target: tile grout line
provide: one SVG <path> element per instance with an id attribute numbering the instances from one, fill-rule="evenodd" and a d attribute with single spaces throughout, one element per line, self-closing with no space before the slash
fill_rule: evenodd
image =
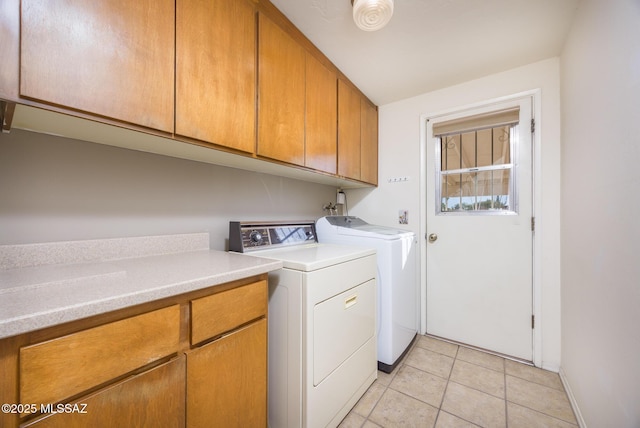
<path id="1" fill-rule="evenodd" d="M 452 382 L 461 385 L 463 385 L 451 380 L 451 376 L 453 372 L 453 368 L 455 365 L 456 361 L 458 361 L 458 357 L 461 346 L 456 344 L 456 352 L 453 358 L 453 363 L 448 377 L 447 382 L 438 411 L 437 417 L 434 426 L 436 425 L 441 412 L 446 413 L 454 417 L 464 421 L 474 426 L 480 426 L 475 423 L 461 417 L 461 416 L 450 413 L 442 410 L 442 406 L 444 402 L 444 399 L 450 383 Z M 459 360 L 468 363 L 470 363 L 464 360 Z M 444 353 L 440 355 L 445 355 Z"/>
<path id="2" fill-rule="evenodd" d="M 439 418 L 442 411 L 442 408 L 444 401 L 449 385 L 452 371 L 456 361 L 460 346 L 456 346 L 456 352 L 454 358 L 453 356 L 453 360 L 449 374 L 446 380 L 447 382 L 444 390 L 438 407 L 438 411 L 436 415 L 436 418 L 434 422 L 434 427 L 436 426 Z M 440 354 L 443 355 L 445 354 Z"/>
<path id="3" fill-rule="evenodd" d="M 371 407 L 371 410 L 367 413 L 361 426 L 362 428 L 367 422 L 371 422 L 375 424 L 375 422 L 371 421 L 369 419 L 372 414 L 382 398 L 389 388 L 391 384 L 391 383 L 397 374 L 396 372 L 392 377 L 391 376 L 388 384 L 384 385 L 384 388 L 382 392 L 375 402 Z M 399 370 L 400 366 L 399 364 L 397 368 Z M 391 375 L 391 373 L 388 374 Z"/>
<path id="4" fill-rule="evenodd" d="M 575 426 L 579 426 L 570 421 L 568 421 L 562 418 L 545 412 L 539 409 L 532 407 L 528 404 L 512 401 L 506 398 L 506 384 L 505 387 L 505 398 L 508 403 L 512 403 L 516 405 L 529 410 L 538 414 Z M 547 385 L 536 382 L 511 374 L 507 374 L 505 370 L 505 383 L 507 375 L 512 377 L 512 378 L 543 387 L 554 391 L 563 392 L 566 397 L 568 393 L 564 390 L 560 390 Z M 575 411 L 574 413 L 574 419 L 575 417 Z M 571 410 L 573 411 L 573 407 Z"/>
<path id="5" fill-rule="evenodd" d="M 460 346 L 456 344 L 456 350 L 455 354 L 452 358 L 452 363 L 451 368 L 446 379 L 446 385 L 441 399 L 438 408 L 438 412 L 436 418 L 435 424 L 437 424 L 438 419 L 440 415 L 448 387 L 451 380 L 451 375 L 453 371 L 453 368 L 457 359 Z M 448 355 L 442 353 L 434 350 L 430 351 L 443 355 L 448 356 Z M 433 374 L 436 376 L 438 375 Z"/>
<path id="6" fill-rule="evenodd" d="M 374 422 L 370 421 L 370 417 L 379 403 L 382 398 L 389 388 L 390 388 L 391 384 L 397 375 L 401 368 L 401 367 L 405 365 L 405 360 L 407 357 L 415 347 L 417 342 L 414 342 L 410 349 L 403 358 L 397 366 L 389 374 L 390 376 L 389 381 L 384 387 L 382 392 L 371 408 L 371 409 L 365 417 L 363 423 L 361 424 L 361 428 L 368 422 L 378 425 Z M 395 372 L 392 376 L 391 374 Z"/>
<path id="7" fill-rule="evenodd" d="M 522 377 L 514 374 L 512 373 L 506 373 L 506 370 L 504 374 L 521 380 L 524 381 L 544 387 L 557 391 L 563 392 L 567 393 L 566 392 L 563 388 L 556 388 L 540 382 Z"/>

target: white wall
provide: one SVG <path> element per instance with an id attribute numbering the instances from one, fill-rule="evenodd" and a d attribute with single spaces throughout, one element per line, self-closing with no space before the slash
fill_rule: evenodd
<path id="1" fill-rule="evenodd" d="M 266 220 L 315 219 L 325 214 L 322 209 L 323 204 L 335 200 L 335 187 L 321 185 L 191 161 L 13 129 L 10 134 L 0 134 L 0 244 L 11 244 L 209 231 L 212 249 L 224 250 L 228 236 L 228 223 L 232 220 Z"/>
<path id="2" fill-rule="evenodd" d="M 536 190 L 536 239 L 540 248 L 538 256 L 542 300 L 540 325 L 542 341 L 537 347 L 542 366 L 557 371 L 560 365 L 560 221 L 559 169 L 560 165 L 560 114 L 559 59 L 550 59 L 544 61 L 383 106 L 379 107 L 379 134 L 380 184 L 378 190 L 358 189 L 348 191 L 349 213 L 358 216 L 372 223 L 398 227 L 398 209 L 409 209 L 409 223 L 407 227 L 417 233 L 421 241 L 425 231 L 420 230 L 420 218 L 425 214 L 420 212 L 420 144 L 420 117 L 423 113 L 428 115 L 535 89 L 541 89 L 541 106 L 536 106 L 541 113 L 537 119 L 541 145 L 539 149 L 540 161 L 534 168 L 540 185 Z M 388 183 L 389 178 L 409 177 L 409 181 Z M 425 258 L 419 253 L 420 261 Z M 421 249 L 424 253 L 424 243 Z"/>
<path id="3" fill-rule="evenodd" d="M 640 427 L 640 38 L 640 0 L 583 0 L 561 58 L 562 116 L 562 370 L 588 427 Z"/>

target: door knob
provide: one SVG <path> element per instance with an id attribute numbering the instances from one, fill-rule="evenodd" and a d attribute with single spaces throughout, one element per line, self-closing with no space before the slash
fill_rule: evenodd
<path id="1" fill-rule="evenodd" d="M 436 242 L 438 238 L 437 234 L 433 233 L 428 236 L 428 241 L 431 243 Z"/>

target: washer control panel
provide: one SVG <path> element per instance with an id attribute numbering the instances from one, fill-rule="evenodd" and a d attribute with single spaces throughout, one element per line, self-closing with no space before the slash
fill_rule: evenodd
<path id="1" fill-rule="evenodd" d="M 317 242 L 314 221 L 290 222 L 241 222 L 231 221 L 229 227 L 229 251 L 240 252 L 247 252 L 259 249 L 275 248 L 283 246 L 302 245 Z"/>

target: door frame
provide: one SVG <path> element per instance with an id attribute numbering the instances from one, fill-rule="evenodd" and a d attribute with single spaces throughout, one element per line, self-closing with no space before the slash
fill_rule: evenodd
<path id="1" fill-rule="evenodd" d="M 420 245 L 420 332 L 425 335 L 426 331 L 427 257 L 426 259 L 427 243 L 426 237 L 427 231 L 426 218 L 427 206 L 426 184 L 428 178 L 426 172 L 427 144 L 427 122 L 438 117 L 459 113 L 469 110 L 486 107 L 493 104 L 525 98 L 530 98 L 533 104 L 532 109 L 532 117 L 535 121 L 535 131 L 532 136 L 533 149 L 532 154 L 532 214 L 535 218 L 535 231 L 532 238 L 533 242 L 532 257 L 532 297 L 533 305 L 532 309 L 535 320 L 535 327 L 533 331 L 533 362 L 536 367 L 542 367 L 542 323 L 541 292 L 542 288 L 541 279 L 541 250 L 540 229 L 544 220 L 540 218 L 541 208 L 541 143 L 540 139 L 541 119 L 541 88 L 483 101 L 422 115 L 420 117 L 420 223 L 419 227 Z"/>

